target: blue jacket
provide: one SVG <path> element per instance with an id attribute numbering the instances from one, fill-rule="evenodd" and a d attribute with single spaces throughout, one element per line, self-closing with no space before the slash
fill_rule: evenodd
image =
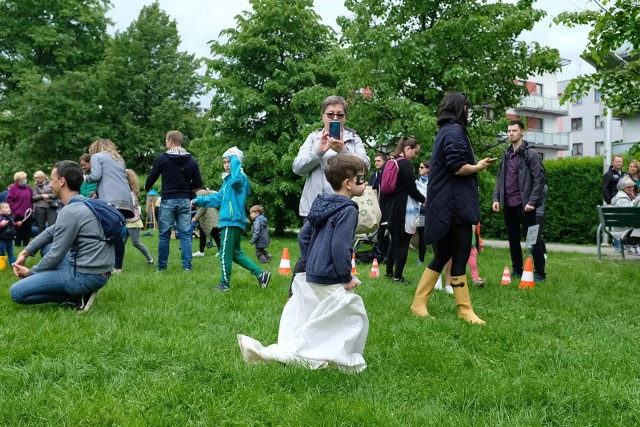
<path id="1" fill-rule="evenodd" d="M 348 283 L 352 280 L 351 271 L 351 262 L 353 251 L 353 242 L 358 219 L 358 204 L 343 195 L 327 194 L 317 196 L 312 205 L 308 215 L 308 220 L 301 230 L 298 237 L 301 259 L 305 263 L 307 280 L 312 283 L 328 285 L 343 283 Z"/>
<path id="2" fill-rule="evenodd" d="M 238 227 L 245 231 L 246 225 L 246 219 L 245 204 L 247 196 L 251 193 L 249 180 L 242 170 L 242 164 L 236 155 L 230 155 L 230 162 L 231 172 L 224 177 L 222 185 L 218 192 L 207 196 L 199 196 L 194 199 L 194 204 L 199 207 L 211 207 L 220 209 L 219 227 Z"/>
<path id="3" fill-rule="evenodd" d="M 425 224 L 425 243 L 432 243 L 444 238 L 453 223 L 473 225 L 480 221 L 480 213 L 478 189 L 478 178 L 476 173 L 467 176 L 455 175 L 465 164 L 476 164 L 474 153 L 465 128 L 453 122 L 452 118 L 444 117 L 437 122 L 440 128 L 435 140 L 431 160 L 431 164 L 427 194 L 428 203 Z"/>

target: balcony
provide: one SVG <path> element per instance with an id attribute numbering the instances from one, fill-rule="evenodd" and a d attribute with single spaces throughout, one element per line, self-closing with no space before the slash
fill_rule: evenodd
<path id="1" fill-rule="evenodd" d="M 514 108 L 516 111 L 527 112 L 539 112 L 561 116 L 565 116 L 568 115 L 568 105 L 561 105 L 559 98 L 546 97 L 535 95 L 530 95 L 530 96 L 523 98 L 521 102 Z"/>
<path id="2" fill-rule="evenodd" d="M 569 133 L 549 132 L 529 130 L 524 133 L 524 140 L 531 145 L 543 148 L 551 148 L 561 150 L 569 150 Z"/>

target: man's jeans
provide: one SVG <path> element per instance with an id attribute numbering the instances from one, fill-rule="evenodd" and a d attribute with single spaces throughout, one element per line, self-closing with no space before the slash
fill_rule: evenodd
<path id="1" fill-rule="evenodd" d="M 175 222 L 177 225 L 178 231 L 177 235 L 180 240 L 180 246 L 182 262 L 182 268 L 185 270 L 191 270 L 192 252 L 191 215 L 190 200 L 185 198 L 183 199 L 162 199 L 160 207 L 158 223 L 159 227 L 158 270 L 166 270 L 169 255 L 171 230 Z"/>
<path id="2" fill-rule="evenodd" d="M 12 285 L 10 289 L 11 299 L 15 302 L 21 304 L 37 304 L 50 302 L 61 303 L 67 302 L 77 297 L 93 292 L 102 288 L 108 280 L 108 274 L 86 274 L 74 271 L 74 267 L 69 262 L 69 253 L 67 253 L 62 261 L 55 270 L 49 270 L 36 273 L 24 278 Z M 42 251 L 43 257 L 51 245 L 47 245 Z"/>

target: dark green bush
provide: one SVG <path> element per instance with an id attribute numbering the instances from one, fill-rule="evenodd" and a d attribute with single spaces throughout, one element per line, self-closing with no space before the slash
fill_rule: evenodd
<path id="1" fill-rule="evenodd" d="M 544 235 L 546 241 L 560 243 L 585 244 L 595 244 L 595 234 L 599 221 L 596 206 L 602 203 L 603 157 L 588 157 L 582 158 L 570 157 L 561 159 L 544 160 L 549 191 L 547 196 Z M 506 232 L 502 213 L 491 212 L 492 195 L 495 182 L 495 169 L 491 180 L 488 173 L 480 182 L 480 198 L 483 222 L 483 235 L 488 238 L 506 239 Z"/>

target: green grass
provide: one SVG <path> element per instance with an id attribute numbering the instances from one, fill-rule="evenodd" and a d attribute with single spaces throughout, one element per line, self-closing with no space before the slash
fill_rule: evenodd
<path id="1" fill-rule="evenodd" d="M 487 248 L 479 258 L 480 274 L 489 281 L 485 289 L 471 289 L 475 310 L 488 326 L 471 326 L 458 320 L 452 296 L 437 291 L 429 308 L 438 319 L 419 319 L 408 313 L 415 286 L 395 285 L 383 278 L 369 279 L 369 265 L 357 265 L 364 282 L 360 288 L 371 323 L 365 354 L 368 366 L 362 374 L 345 374 L 335 369 L 314 371 L 279 364 L 247 365 L 242 361 L 235 334 L 242 333 L 268 344 L 276 342 L 280 315 L 290 279 L 277 273 L 282 247 L 290 247 L 293 265 L 298 253 L 294 239 L 273 239 L 272 283 L 263 291 L 249 273 L 234 265 L 231 293 L 213 292 L 221 268 L 209 249 L 206 258 L 195 258 L 191 274 L 182 273 L 177 242 L 172 240 L 169 270 L 161 275 L 146 265 L 143 256 L 128 243 L 123 274 L 113 277 L 100 293 L 93 309 L 84 316 L 51 304 L 21 307 L 10 301 L 8 289 L 14 278 L 8 270 L 0 271 L 0 425 L 158 425 L 421 426 L 627 426 L 640 424 L 640 366 L 638 354 L 640 289 L 637 260 L 595 259 L 595 255 L 551 253 L 548 263 L 549 280 L 529 291 L 499 284 L 504 266 L 509 264 L 507 250 Z M 404 277 L 416 284 L 423 268 L 415 265 L 416 253 L 411 252 Z M 147 237 L 142 240 L 157 254 L 157 237 Z M 253 249 L 244 241 L 246 253 L 254 259 Z"/>

